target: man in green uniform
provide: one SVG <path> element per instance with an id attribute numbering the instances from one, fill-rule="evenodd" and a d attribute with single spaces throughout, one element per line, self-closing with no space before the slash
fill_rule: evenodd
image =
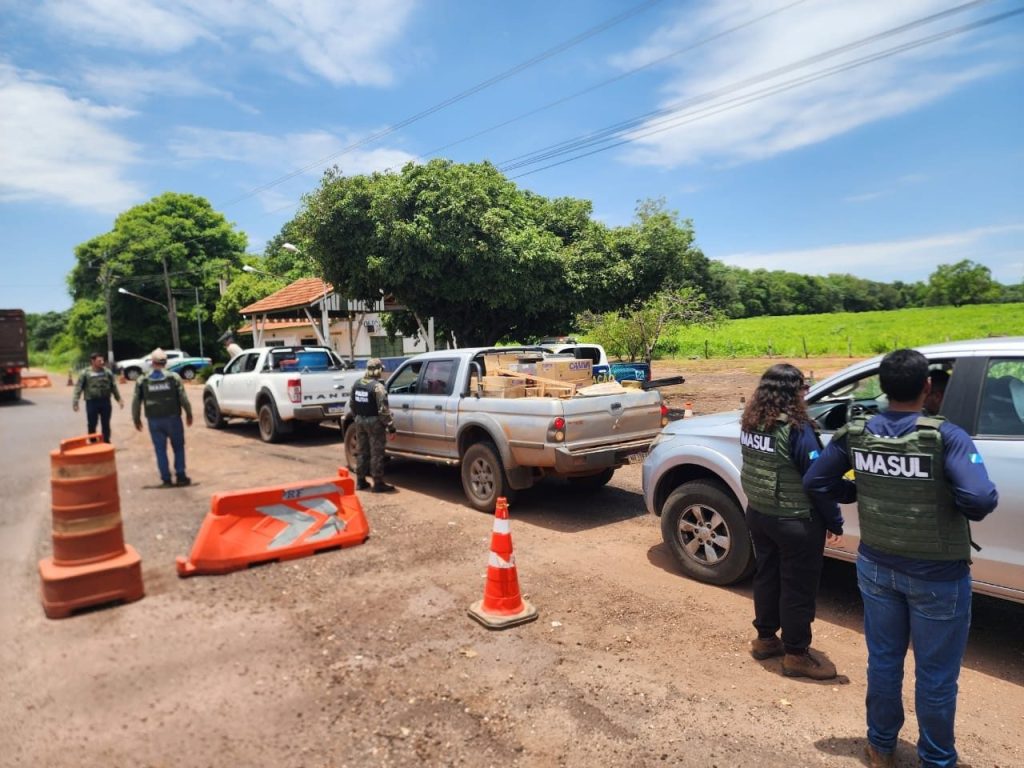
<path id="1" fill-rule="evenodd" d="M 388 406 L 387 391 L 380 379 L 383 372 L 383 364 L 379 358 L 372 358 L 367 362 L 366 375 L 353 386 L 349 406 L 355 416 L 354 425 L 357 442 L 356 458 L 357 466 L 357 489 L 364 490 L 371 487 L 366 479 L 369 470 L 374 481 L 372 491 L 376 493 L 393 492 L 395 488 L 383 480 L 386 437 L 395 433 L 392 415 Z"/>
<path id="2" fill-rule="evenodd" d="M 168 488 L 172 485 L 167 453 L 167 442 L 170 441 L 174 454 L 176 482 L 177 486 L 187 486 L 192 482 L 186 473 L 185 460 L 184 431 L 181 418 L 181 410 L 185 412 L 187 425 L 191 427 L 193 420 L 191 406 L 180 378 L 176 373 L 164 371 L 167 360 L 166 353 L 158 347 L 151 355 L 152 371 L 144 377 L 137 378 L 132 405 L 132 417 L 137 430 L 142 431 L 141 413 L 143 404 L 163 486 Z"/>
<path id="3" fill-rule="evenodd" d="M 111 434 L 110 423 L 112 408 L 110 398 L 116 399 L 120 408 L 124 407 L 113 373 L 105 367 L 105 360 L 103 354 L 93 352 L 90 356 L 90 367 L 80 375 L 73 392 L 73 409 L 76 413 L 79 409 L 79 399 L 84 396 L 86 408 L 88 434 L 96 432 L 97 422 L 100 424 L 104 442 L 109 443 Z"/>

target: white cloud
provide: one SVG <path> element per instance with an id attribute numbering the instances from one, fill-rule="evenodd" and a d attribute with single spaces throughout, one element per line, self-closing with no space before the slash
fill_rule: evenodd
<path id="1" fill-rule="evenodd" d="M 84 70 L 81 75 L 83 84 L 88 90 L 101 95 L 109 101 L 121 103 L 137 103 L 153 96 L 166 97 L 170 95 L 190 97 L 215 97 L 233 103 L 241 109 L 252 114 L 260 112 L 253 107 L 238 101 L 233 94 L 204 82 L 193 74 L 183 69 L 164 70 L 135 68 L 129 69 L 110 67 L 92 67 Z"/>
<path id="2" fill-rule="evenodd" d="M 724 100 L 738 102 L 767 88 L 780 87 L 794 78 L 811 74 L 965 23 L 971 17 L 965 13 L 838 55 L 827 60 L 734 90 L 733 86 L 818 54 L 874 35 L 947 8 L 946 0 L 904 0 L 896 4 L 885 0 L 819 0 L 796 6 L 729 35 L 712 44 L 672 60 L 673 73 L 665 86 L 660 109 L 686 103 L 694 104 L 685 112 L 650 120 L 632 133 L 635 142 L 625 156 L 632 163 L 668 167 L 705 160 L 732 163 L 764 158 L 839 135 L 866 124 L 911 111 L 941 98 L 968 83 L 998 70 L 994 63 L 965 62 L 964 37 L 934 44 L 856 68 L 726 110 Z M 763 14 L 763 5 L 746 0 L 723 0 L 695 13 L 688 5 L 675 24 L 659 31 L 646 44 L 614 60 L 622 68 L 632 68 Z M 702 100 L 705 95 L 722 91 L 718 100 Z M 985 55 L 999 55 L 993 48 Z"/>
<path id="3" fill-rule="evenodd" d="M 325 158 L 339 155 L 329 164 L 337 164 L 346 174 L 353 175 L 399 169 L 408 162 L 415 160 L 415 155 L 402 150 L 384 147 L 360 149 L 344 152 L 346 147 L 358 141 L 358 136 L 337 135 L 326 131 L 314 131 L 275 136 L 253 132 L 213 130 L 193 127 L 179 129 L 170 145 L 171 152 L 181 160 L 228 162 L 256 166 L 265 175 L 268 169 L 285 175 L 297 168 L 305 168 L 307 175 L 317 177 L 323 172 Z M 298 196 L 290 197 L 276 188 L 260 191 L 258 198 L 266 211 L 273 212 L 298 204 Z"/>
<path id="4" fill-rule="evenodd" d="M 136 161 L 139 147 L 109 128 L 109 124 L 132 114 L 124 109 L 97 106 L 89 101 L 71 98 L 66 91 L 0 61 L 0 136 L 4 137 L 0 157 L 0 198 L 7 200 L 58 200 L 75 206 L 106 212 L 116 211 L 142 198 L 142 190 L 125 176 L 129 166 Z"/>
<path id="5" fill-rule="evenodd" d="M 45 7 L 50 17 L 81 43 L 116 47 L 131 51 L 179 52 L 203 42 L 249 50 L 263 59 L 266 65 L 282 70 L 298 66 L 334 84 L 389 85 L 393 78 L 387 55 L 389 46 L 396 42 L 413 10 L 415 0 L 137 0 L 48 0 Z"/>
<path id="6" fill-rule="evenodd" d="M 805 274 L 849 273 L 865 278 L 887 282 L 895 280 L 912 281 L 926 279 L 939 264 L 947 264 L 966 259 L 988 266 L 994 278 L 1004 283 L 1018 283 L 1024 280 L 1024 223 L 980 227 L 958 232 L 937 234 L 917 239 L 834 245 L 815 248 L 769 252 L 745 252 L 715 257 L 726 264 L 749 269 L 783 270 Z"/>

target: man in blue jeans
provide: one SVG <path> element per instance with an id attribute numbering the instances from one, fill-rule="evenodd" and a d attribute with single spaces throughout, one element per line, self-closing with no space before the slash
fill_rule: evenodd
<path id="1" fill-rule="evenodd" d="M 174 455 L 176 486 L 187 486 L 192 482 L 186 474 L 185 459 L 184 432 L 180 412 L 185 411 L 187 425 L 191 427 L 193 420 L 191 406 L 179 375 L 164 370 L 167 360 L 166 353 L 158 347 L 151 355 L 152 372 L 136 381 L 132 405 L 132 417 L 137 430 L 142 431 L 141 413 L 144 405 L 149 429 L 163 486 L 168 487 L 172 486 L 167 454 L 167 441 L 171 443 Z"/>
<path id="2" fill-rule="evenodd" d="M 857 418 L 836 432 L 832 442 L 804 476 L 804 486 L 811 498 L 838 499 L 845 489 L 843 474 L 854 469 L 861 537 L 857 566 L 858 582 L 864 604 L 865 637 L 868 649 L 867 698 L 867 759 L 872 768 L 888 768 L 894 765 L 894 753 L 904 718 L 902 687 L 907 643 L 913 642 L 916 668 L 915 704 L 919 728 L 918 751 L 921 767 L 948 768 L 958 765 L 954 737 L 957 683 L 971 618 L 970 537 L 969 521 L 980 521 L 996 507 L 999 498 L 973 442 L 963 430 L 939 417 L 922 417 L 922 408 L 930 389 L 927 359 L 917 351 L 903 348 L 886 355 L 879 367 L 879 383 L 889 402 L 888 410 L 869 419 Z"/>

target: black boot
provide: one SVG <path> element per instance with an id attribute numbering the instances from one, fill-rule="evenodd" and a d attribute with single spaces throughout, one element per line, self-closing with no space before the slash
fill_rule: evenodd
<path id="1" fill-rule="evenodd" d="M 388 484 L 382 480 L 375 480 L 373 485 L 372 492 L 377 493 L 388 493 L 395 492 L 397 489 L 392 485 Z"/>
<path id="2" fill-rule="evenodd" d="M 370 485 L 364 477 L 357 478 L 356 489 L 359 490 L 366 490 L 370 488 Z"/>

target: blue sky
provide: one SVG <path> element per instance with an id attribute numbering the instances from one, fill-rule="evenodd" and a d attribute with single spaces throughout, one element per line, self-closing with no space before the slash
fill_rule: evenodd
<path id="1" fill-rule="evenodd" d="M 890 31 L 964 4 L 955 0 L 802 0 L 475 2 L 464 0 L 92 0 L 0 1 L 0 228 L 4 239 L 0 305 L 44 312 L 70 306 L 64 281 L 76 244 L 109 230 L 117 213 L 167 190 L 204 195 L 249 237 L 250 251 L 260 252 L 331 163 L 354 175 L 440 155 L 462 162 L 491 160 L 522 186 L 548 196 L 565 195 L 593 200 L 595 216 L 611 225 L 627 224 L 641 198 L 660 197 L 695 224 L 698 243 L 709 257 L 735 265 L 821 274 L 844 272 L 882 281 L 926 279 L 936 265 L 968 258 L 985 265 L 1004 284 L 1024 281 L 1024 14 L 985 24 L 983 20 L 1023 8 L 1021 0 L 991 0 L 890 35 Z M 617 126 L 613 147 L 578 159 L 571 153 L 511 169 L 510 163 Z M 534 59 L 539 61 L 397 130 L 388 128 Z"/>

